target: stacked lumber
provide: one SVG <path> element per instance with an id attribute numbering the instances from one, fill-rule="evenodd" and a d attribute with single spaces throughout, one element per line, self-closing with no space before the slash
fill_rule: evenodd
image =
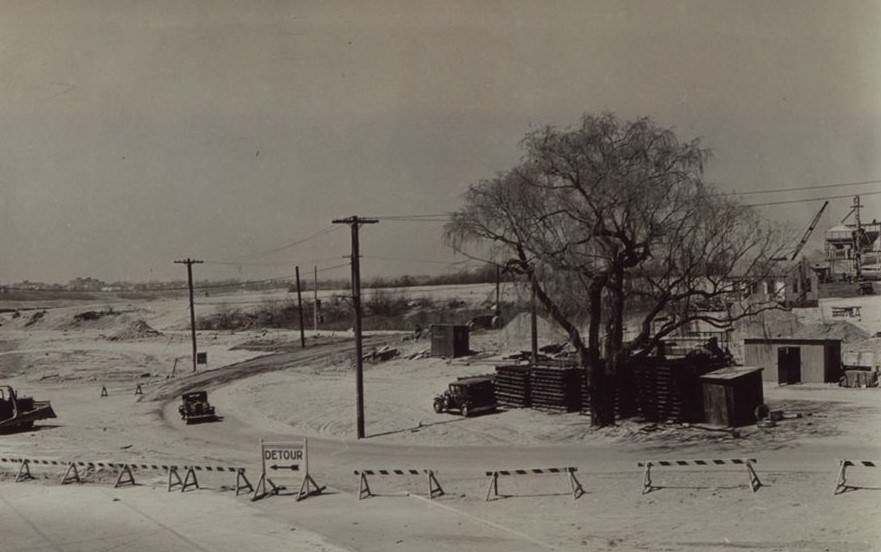
<path id="1" fill-rule="evenodd" d="M 634 383 L 637 389 L 637 409 L 646 420 L 656 422 L 672 421 L 679 422 L 696 422 L 703 421 L 703 399 L 699 376 L 716 369 L 716 364 L 702 359 L 684 359 L 670 359 L 647 363 L 634 369 Z"/>
<path id="2" fill-rule="evenodd" d="M 529 365 L 509 365 L 505 366 L 496 366 L 495 389 L 496 402 L 501 406 L 518 408 L 529 407 L 531 403 L 530 382 L 530 371 L 531 369 Z"/>
<path id="3" fill-rule="evenodd" d="M 532 407 L 538 410 L 557 412 L 569 412 L 578 411 L 581 406 L 582 372 L 579 368 L 550 366 L 534 366 L 530 375 L 530 387 Z"/>

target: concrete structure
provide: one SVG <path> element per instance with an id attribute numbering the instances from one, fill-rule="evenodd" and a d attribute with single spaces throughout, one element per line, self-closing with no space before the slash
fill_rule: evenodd
<path id="1" fill-rule="evenodd" d="M 820 383 L 837 382 L 841 375 L 841 339 L 753 338 L 745 338 L 744 343 L 744 365 L 764 368 L 762 379 L 765 381 L 781 383 Z"/>
<path id="2" fill-rule="evenodd" d="M 763 403 L 762 373 L 763 367 L 728 367 L 708 373 L 700 377 L 705 421 L 712 424 L 733 427 L 748 425 L 756 422 L 755 409 Z"/>

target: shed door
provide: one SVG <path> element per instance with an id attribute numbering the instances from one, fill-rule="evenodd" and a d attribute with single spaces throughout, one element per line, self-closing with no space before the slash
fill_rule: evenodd
<path id="1" fill-rule="evenodd" d="M 780 347 L 778 350 L 778 384 L 792 384 L 801 382 L 801 368 L 800 347 Z"/>

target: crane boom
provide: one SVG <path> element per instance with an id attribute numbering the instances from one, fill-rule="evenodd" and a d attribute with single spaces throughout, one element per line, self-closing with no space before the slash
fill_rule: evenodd
<path id="1" fill-rule="evenodd" d="M 795 260 L 798 255 L 806 244 L 818 222 L 822 214 L 830 201 L 825 201 L 814 217 L 811 222 L 792 255 L 789 261 Z"/>

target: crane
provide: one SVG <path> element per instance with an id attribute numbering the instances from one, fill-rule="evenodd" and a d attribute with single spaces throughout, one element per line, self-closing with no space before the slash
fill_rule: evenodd
<path id="1" fill-rule="evenodd" d="M 825 201 L 812 220 L 806 231 L 795 249 L 789 261 L 795 260 L 807 242 L 829 202 L 830 201 Z"/>

